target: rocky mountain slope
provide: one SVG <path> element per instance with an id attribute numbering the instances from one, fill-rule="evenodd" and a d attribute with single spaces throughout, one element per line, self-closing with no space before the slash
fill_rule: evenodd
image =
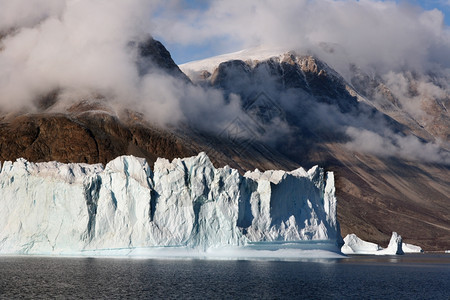
<path id="1" fill-rule="evenodd" d="M 36 109 L 31 112 L 27 111 L 0 112 L 0 161 L 13 160 L 21 157 L 34 162 L 42 162 L 54 160 L 66 163 L 72 162 L 99 163 L 105 164 L 120 155 L 133 155 L 145 158 L 152 165 L 158 157 L 172 158 L 193 156 L 204 150 L 215 149 L 212 158 L 213 162 L 222 166 L 227 164 L 243 172 L 257 168 L 266 169 L 282 168 L 287 169 L 296 168 L 296 164 L 263 144 L 257 143 L 245 148 L 245 152 L 236 145 L 221 137 L 202 132 L 187 124 L 183 124 L 176 128 L 161 127 L 147 118 L 141 113 L 125 108 L 118 110 L 114 107 L 101 95 L 95 95 L 70 102 L 69 106 L 60 108 L 58 98 L 59 91 L 53 91 L 46 95 L 35 100 Z M 190 79 L 183 73 L 173 61 L 169 53 L 161 43 L 153 39 L 137 45 L 140 54 L 135 62 L 141 74 L 156 70 L 174 77 L 184 82 L 190 83 Z"/>
<path id="2" fill-rule="evenodd" d="M 241 96 L 248 113 L 253 115 L 269 128 L 271 119 L 281 118 L 289 128 L 289 132 L 278 139 L 274 148 L 293 161 L 305 166 L 316 164 L 335 171 L 337 180 L 337 193 L 339 201 L 339 215 L 343 236 L 353 232 L 365 239 L 386 245 L 392 230 L 400 232 L 405 238 L 430 250 L 449 248 L 450 232 L 450 172 L 448 156 L 449 143 L 448 134 L 450 129 L 449 114 L 446 108 L 449 103 L 449 96 L 421 98 L 424 114 L 412 115 L 379 77 L 373 78 L 354 67 L 350 82 L 346 80 L 324 62 L 314 57 L 299 55 L 293 52 L 274 56 L 270 54 L 258 59 L 237 53 L 235 59 L 218 64 L 216 59 L 190 63 L 180 67 L 196 82 L 203 85 L 212 86 Z M 369 150 L 363 143 L 372 144 L 374 148 L 384 145 L 390 146 L 390 138 L 395 145 L 411 139 L 422 147 L 417 155 L 408 155 L 415 147 L 415 143 L 398 146 L 404 150 L 389 154 Z M 440 141 L 437 152 L 441 155 L 439 160 L 424 159 L 426 145 Z M 368 136 L 356 137 L 361 139 L 359 147 L 349 147 L 349 134 L 352 130 L 372 133 Z M 413 93 L 420 80 L 409 78 L 408 84 Z M 260 98 L 267 98 L 265 103 Z M 234 56 L 228 55 L 227 60 Z"/>

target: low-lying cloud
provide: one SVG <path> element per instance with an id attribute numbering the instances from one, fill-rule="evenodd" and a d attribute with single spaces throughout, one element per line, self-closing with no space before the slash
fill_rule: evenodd
<path id="1" fill-rule="evenodd" d="M 11 33 L 2 39 L 3 49 L 0 53 L 0 74 L 1 106 L 15 106 L 32 106 L 32 99 L 54 89 L 93 90 L 101 93 L 113 91 L 119 97 L 128 96 L 139 80 L 133 61 L 132 49 L 127 49 L 126 45 L 146 32 L 141 29 L 149 26 L 140 26 L 150 12 L 143 12 L 143 1 L 134 0 L 125 2 L 115 0 L 111 1 L 96 0 L 92 1 L 42 1 L 2 1 L 0 20 L 5 16 L 16 15 L 19 19 L 3 22 L 0 30 Z M 24 15 L 16 11 L 20 8 L 24 9 Z M 35 6 L 40 8 L 33 12 Z"/>
<path id="2" fill-rule="evenodd" d="M 444 150 L 437 143 L 426 143 L 411 135 L 407 136 L 396 134 L 389 130 L 386 130 L 382 133 L 354 127 L 347 127 L 346 134 L 353 140 L 345 144 L 347 148 L 355 151 L 359 151 L 385 157 L 392 156 L 398 156 L 413 160 L 416 160 L 435 163 L 442 163 L 450 165 L 450 153 Z"/>
<path id="3" fill-rule="evenodd" d="M 108 104 L 120 109 L 122 107 L 135 109 L 143 113 L 148 120 L 161 125 L 174 124 L 181 121 L 198 120 L 199 125 L 210 128 L 223 127 L 231 118 L 241 114 L 238 98 L 227 102 L 220 92 L 197 87 L 169 75 L 154 66 L 141 75 L 136 63 L 139 52 L 138 42 L 143 42 L 151 36 L 153 27 L 151 17 L 158 1 L 138 0 L 125 1 L 119 0 L 97 0 L 87 1 L 65 0 L 6 1 L 0 0 L 0 31 L 4 36 L 0 42 L 0 111 L 36 110 L 36 100 L 55 90 L 59 91 L 60 100 L 68 102 L 101 95 Z"/>

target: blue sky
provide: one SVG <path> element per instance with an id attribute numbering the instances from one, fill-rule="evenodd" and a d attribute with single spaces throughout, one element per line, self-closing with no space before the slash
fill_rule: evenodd
<path id="1" fill-rule="evenodd" d="M 444 13 L 445 17 L 445 22 L 447 26 L 450 26 L 450 0 L 411 0 L 409 1 L 404 1 L 410 3 L 419 5 L 422 7 L 427 10 L 435 9 L 435 8 L 440 10 Z"/>
<path id="2" fill-rule="evenodd" d="M 174 41 L 166 40 L 164 36 L 160 36 L 156 35 L 156 37 L 162 41 L 171 53 L 174 60 L 178 65 L 190 61 L 197 60 L 233 51 L 240 50 L 232 41 L 226 42 L 228 37 L 222 36 L 215 36 L 199 41 L 191 43 L 179 43 Z M 415 6 L 419 9 L 428 10 L 439 9 L 444 15 L 444 21 L 446 26 L 450 26 L 450 0 L 396 0 L 397 3 Z M 180 16 L 183 16 L 183 10 L 190 11 L 201 11 L 207 9 L 210 1 L 206 0 L 183 0 L 179 2 L 180 6 L 178 7 Z"/>

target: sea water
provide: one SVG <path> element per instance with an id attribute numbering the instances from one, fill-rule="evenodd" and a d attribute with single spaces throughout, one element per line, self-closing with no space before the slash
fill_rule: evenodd
<path id="1" fill-rule="evenodd" d="M 352 256 L 341 259 L 318 259 L 299 261 L 230 260 L 181 259 L 171 260 L 145 259 L 22 257 L 0 257 L 0 299 L 25 298 L 65 298 L 103 299 L 144 298 L 185 299 L 190 298 L 246 298 L 349 299 L 450 299 L 450 255 L 434 255 L 422 254 L 413 255 L 377 257 L 369 256 Z"/>

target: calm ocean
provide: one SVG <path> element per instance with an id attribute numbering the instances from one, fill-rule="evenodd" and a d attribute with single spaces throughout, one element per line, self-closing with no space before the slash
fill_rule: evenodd
<path id="1" fill-rule="evenodd" d="M 450 255 L 422 255 L 391 256 L 387 257 L 355 256 L 343 259 L 298 261 L 200 260 L 166 260 L 144 259 L 16 257 L 0 257 L 0 299 L 24 298 L 61 299 L 74 298 L 97 299 L 150 298 L 177 299 L 196 298 L 222 298 L 319 299 L 450 299 Z"/>

